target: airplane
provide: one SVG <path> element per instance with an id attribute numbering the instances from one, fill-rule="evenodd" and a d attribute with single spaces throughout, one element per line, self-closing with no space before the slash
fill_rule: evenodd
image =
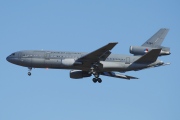
<path id="1" fill-rule="evenodd" d="M 7 61 L 14 64 L 25 67 L 29 68 L 28 75 L 31 76 L 31 72 L 32 68 L 40 68 L 63 69 L 70 69 L 70 78 L 79 79 L 92 76 L 93 74 L 94 78 L 91 80 L 95 83 L 97 82 L 101 84 L 102 80 L 99 75 L 112 77 L 116 78 L 120 78 L 128 80 L 133 79 L 139 79 L 136 77 L 120 74 L 128 71 L 135 71 L 162 66 L 168 65 L 171 63 L 164 63 L 163 61 L 156 59 L 160 56 L 165 55 L 170 55 L 170 48 L 160 46 L 164 39 L 169 29 L 165 28 L 161 29 L 141 46 L 137 47 L 131 46 L 129 52 L 135 55 L 129 55 L 111 54 L 111 50 L 119 43 L 117 42 L 112 42 L 90 53 L 80 52 L 55 51 L 33 50 L 26 50 L 15 52 L 10 55 L 6 58 Z"/>

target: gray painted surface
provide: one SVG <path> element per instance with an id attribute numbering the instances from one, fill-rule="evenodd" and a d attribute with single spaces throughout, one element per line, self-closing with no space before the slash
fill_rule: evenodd
<path id="1" fill-rule="evenodd" d="M 160 56 L 166 55 L 170 55 L 170 49 L 169 47 L 165 47 L 161 46 L 161 45 L 165 38 L 169 30 L 170 29 L 164 28 L 163 28 L 158 31 L 149 39 L 141 46 L 130 46 L 130 53 L 136 55 L 143 55 L 152 50 L 153 49 L 161 49 L 161 51 L 159 55 Z"/>
<path id="2" fill-rule="evenodd" d="M 93 82 L 97 82 L 97 80 L 100 84 L 102 81 L 99 77 L 99 75 L 102 75 L 112 77 L 127 79 L 138 79 L 135 77 L 130 76 L 126 75 L 124 75 L 114 72 L 123 72 L 130 71 L 135 70 L 133 71 L 141 70 L 149 68 L 162 66 L 167 65 L 170 63 L 166 64 L 165 63 L 157 59 L 160 54 L 161 54 L 162 50 L 162 48 L 150 48 L 150 51 L 147 52 L 143 55 L 135 56 L 127 55 L 111 54 L 110 50 L 118 43 L 117 42 L 111 43 L 110 43 L 94 51 L 89 53 L 79 52 L 55 51 L 47 51 L 27 50 L 15 52 L 10 55 L 6 58 L 7 60 L 8 61 L 14 64 L 22 66 L 27 67 L 31 70 L 33 68 L 41 68 L 62 69 L 70 69 L 70 77 L 76 79 L 82 78 L 85 77 L 89 77 L 94 74 Z M 149 41 L 153 42 L 155 38 L 161 39 L 160 40 L 157 45 L 161 44 L 168 30 L 166 29 L 161 29 L 152 37 L 148 40 Z M 135 51 L 141 52 L 146 46 L 147 45 L 143 45 L 141 49 L 137 47 Z M 27 75 L 31 75 L 30 71 Z"/>

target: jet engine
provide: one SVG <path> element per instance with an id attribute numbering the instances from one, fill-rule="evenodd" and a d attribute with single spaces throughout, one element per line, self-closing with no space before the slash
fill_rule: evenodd
<path id="1" fill-rule="evenodd" d="M 142 46 L 130 46 L 130 53 L 136 55 L 143 55 L 152 50 L 153 49 L 162 49 L 159 55 L 160 56 L 166 55 L 170 55 L 170 48 L 167 47 L 163 47 L 161 46 L 157 48 L 146 47 Z"/>
<path id="2" fill-rule="evenodd" d="M 92 75 L 87 72 L 79 70 L 71 70 L 70 73 L 70 78 L 77 79 L 79 79 L 85 77 L 90 77 Z"/>

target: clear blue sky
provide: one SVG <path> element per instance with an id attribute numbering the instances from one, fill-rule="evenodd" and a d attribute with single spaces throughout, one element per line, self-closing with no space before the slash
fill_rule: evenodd
<path id="1" fill-rule="evenodd" d="M 149 1 L 139 0 L 134 1 L 128 0 L 91 0 L 87 1 L 81 0 L 32 0 L 28 1 L 20 0 L 0 0 L 0 7 L 0 61 L 1 70 L 0 77 L 0 120 L 91 120 L 180 120 L 180 93 L 179 64 L 180 30 L 180 4 L 179 0 L 153 0 Z M 125 54 L 129 54 L 129 45 L 140 45 L 161 28 L 169 28 L 170 30 L 162 46 L 170 46 L 172 55 L 158 58 L 166 62 L 173 63 L 169 66 L 135 72 L 127 72 L 126 74 L 141 78 L 137 80 L 128 81 L 121 79 L 102 77 L 103 81 L 101 84 L 94 84 L 90 78 L 77 80 L 69 79 L 69 70 L 59 70 L 33 69 L 31 78 L 27 74 L 28 70 L 27 68 L 14 65 L 7 62 L 6 57 L 13 52 L 21 50 L 32 50 L 36 49 L 53 50 L 78 51 L 90 52 L 110 42 L 120 42 L 112 51 L 114 53 Z"/>

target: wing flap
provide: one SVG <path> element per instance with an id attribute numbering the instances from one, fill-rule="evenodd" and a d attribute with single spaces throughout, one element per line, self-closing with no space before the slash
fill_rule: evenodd
<path id="1" fill-rule="evenodd" d="M 128 80 L 133 79 L 138 79 L 138 78 L 131 76 L 120 74 L 113 72 L 102 72 L 101 75 L 112 77 L 126 79 Z"/>

